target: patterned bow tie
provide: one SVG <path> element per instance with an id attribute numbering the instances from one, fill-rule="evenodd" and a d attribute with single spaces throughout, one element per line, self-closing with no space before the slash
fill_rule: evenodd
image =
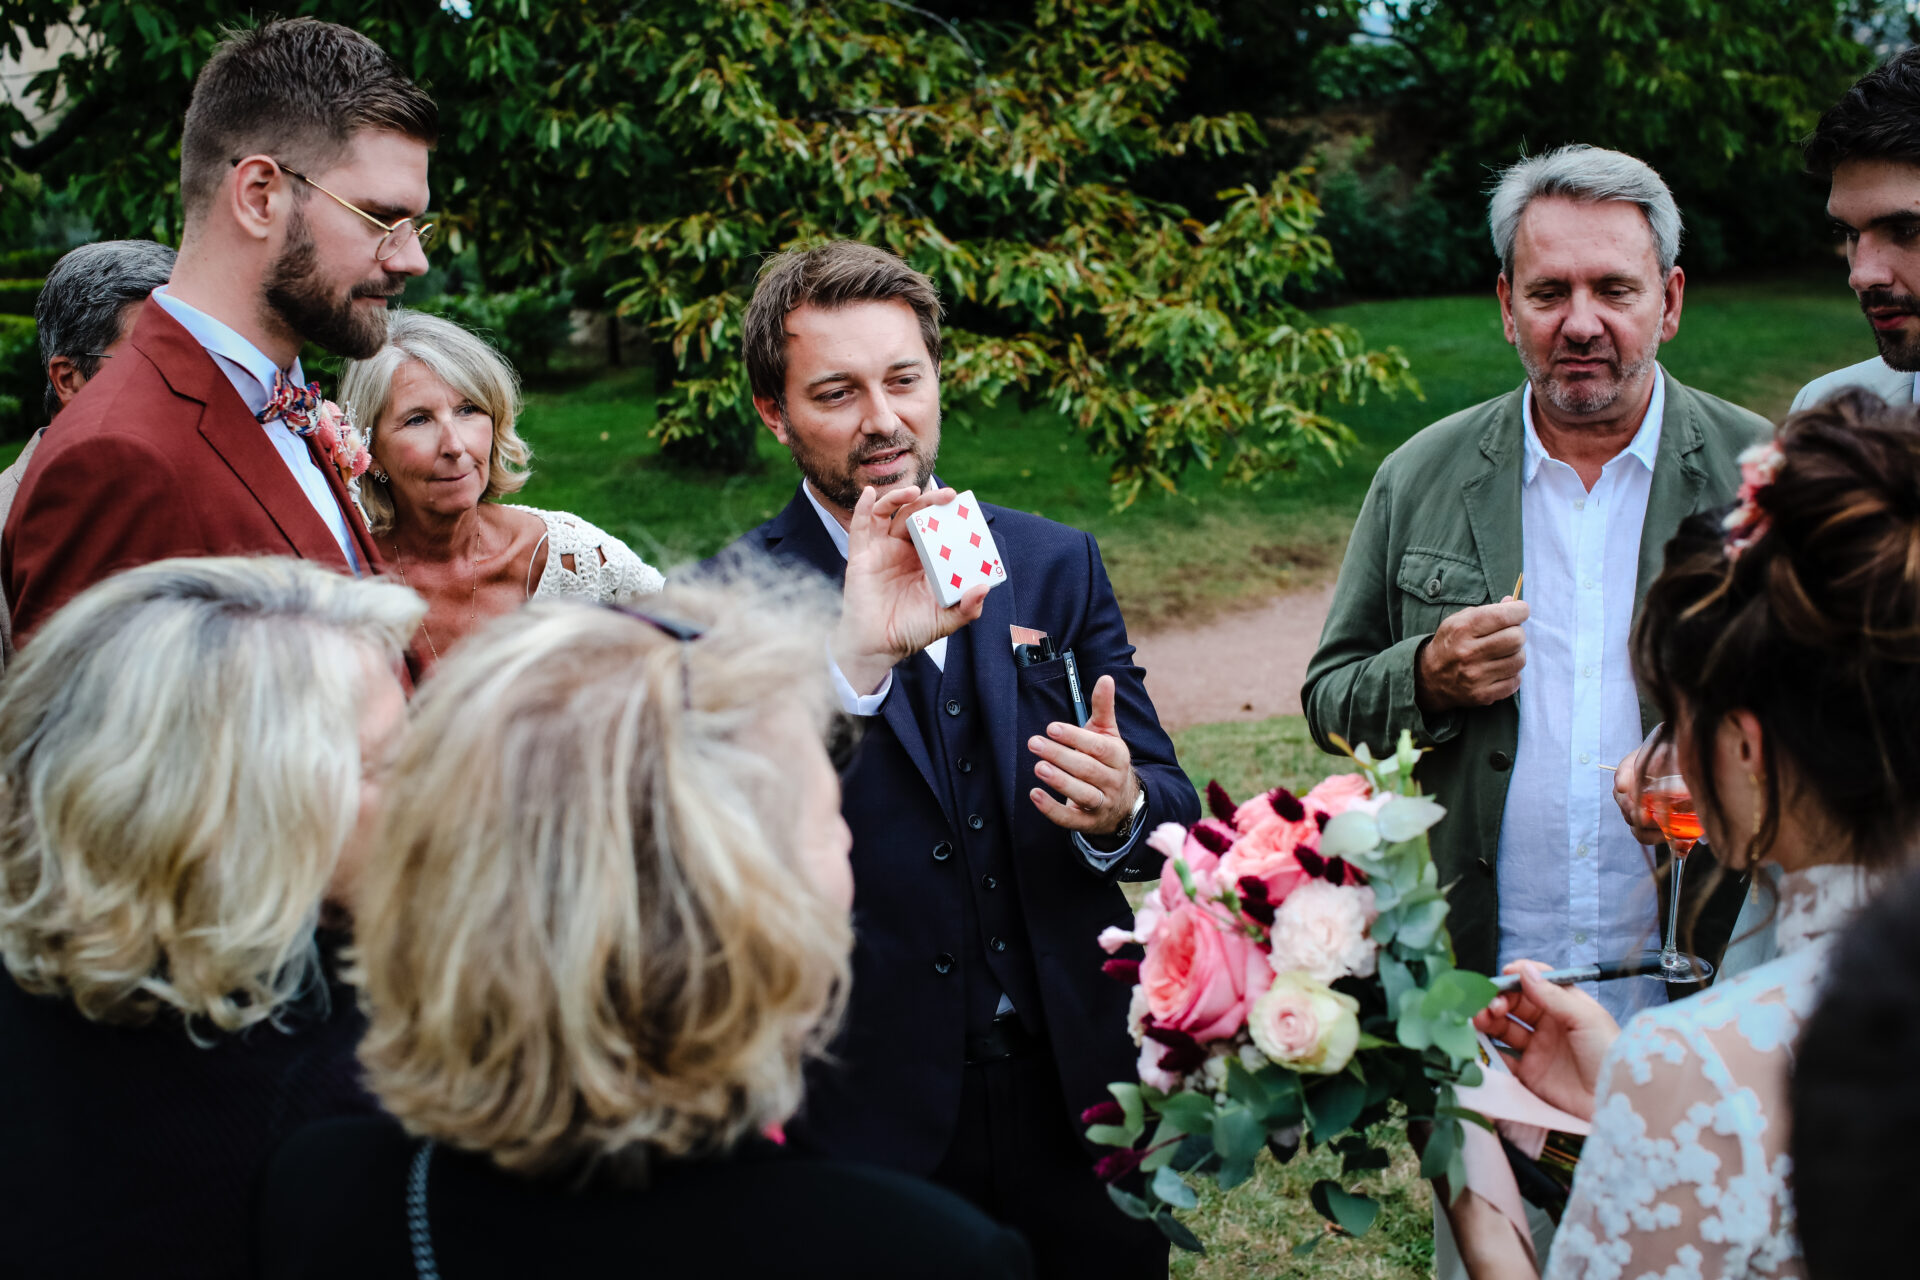
<path id="1" fill-rule="evenodd" d="M 276 370 L 271 395 L 266 405 L 255 417 L 263 424 L 279 419 L 283 421 L 298 436 L 305 437 L 311 434 L 317 424 L 319 408 L 323 400 L 319 384 L 315 382 L 302 387 L 290 381 L 283 372 Z"/>

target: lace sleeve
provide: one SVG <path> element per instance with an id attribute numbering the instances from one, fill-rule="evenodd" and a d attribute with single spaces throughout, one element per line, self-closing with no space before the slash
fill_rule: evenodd
<path id="1" fill-rule="evenodd" d="M 660 591 L 666 583 L 661 572 L 643 561 L 623 542 L 609 536 L 600 549 L 605 558 L 600 581 L 601 598 L 616 603 L 628 603 Z"/>
<path id="2" fill-rule="evenodd" d="M 1700 1280 L 1704 1277 L 1801 1276 L 1788 1190 L 1784 1098 L 1785 1063 L 1799 1022 L 1777 989 L 1687 1010 L 1688 1014 L 1722 1013 L 1720 1017 L 1640 1016 L 1621 1034 L 1603 1068 L 1592 1134 L 1585 1145 L 1570 1203 L 1554 1240 L 1546 1274 L 1549 1280 Z"/>
<path id="3" fill-rule="evenodd" d="M 546 525 L 549 538 L 545 570 L 531 592 L 532 598 L 581 597 L 601 602 L 628 603 L 663 589 L 664 575 L 638 557 L 625 543 L 572 513 L 543 511 L 522 507 L 517 509 L 539 516 Z"/>

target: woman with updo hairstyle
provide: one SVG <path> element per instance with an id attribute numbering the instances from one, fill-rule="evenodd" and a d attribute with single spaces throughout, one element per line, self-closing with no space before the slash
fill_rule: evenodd
<path id="1" fill-rule="evenodd" d="M 247 1277 L 252 1198 L 273 1149 L 310 1119 L 375 1112 L 353 1054 L 364 1023 L 335 966 L 388 763 L 406 721 L 397 663 L 423 611 L 419 598 L 396 584 L 339 575 L 295 559 L 199 559 L 152 562 L 91 586 L 48 620 L 9 668 L 0 696 L 0 1052 L 0 1271 L 11 1277 Z"/>
<path id="2" fill-rule="evenodd" d="M 1684 1000 L 1638 1013 L 1623 1031 L 1585 994 L 1539 982 L 1529 961 L 1519 994 L 1497 998 L 1476 1024 L 1517 1051 L 1514 1072 L 1542 1098 L 1594 1123 L 1545 1270 L 1549 1277 L 1680 1275 L 1738 1278 L 1805 1276 L 1792 1203 L 1788 1079 L 1802 1027 L 1830 970 L 1830 943 L 1886 876 L 1914 863 L 1920 839 L 1920 409 L 1854 392 L 1786 419 L 1773 443 L 1743 457 L 1746 479 L 1739 506 L 1722 520 L 1693 519 L 1668 547 L 1664 572 L 1651 586 L 1632 641 L 1637 679 L 1671 727 L 1681 769 L 1719 862 L 1734 869 L 1777 868 L 1778 901 L 1770 905 L 1777 957 Z M 1452 1211 L 1471 1239 L 1462 1248 L 1475 1278 L 1532 1274 L 1515 1234 L 1487 1204 L 1469 1193 Z"/>
<path id="3" fill-rule="evenodd" d="M 823 741 L 832 704 L 823 653 L 831 603 L 813 581 L 778 584 L 677 582 L 640 612 L 610 607 L 541 605 L 491 623 L 425 682 L 393 786 L 410 800 L 387 813 L 356 928 L 359 983 L 370 1026 L 361 1051 L 369 1085 L 393 1119 L 315 1125 L 282 1149 L 265 1185 L 260 1231 L 265 1276 L 284 1278 L 647 1274 L 716 1277 L 1007 1277 L 1031 1273 L 1024 1242 L 948 1192 L 900 1175 L 788 1150 L 768 1137 L 801 1106 L 802 1068 L 831 1038 L 848 990 L 853 888 L 836 774 Z"/>

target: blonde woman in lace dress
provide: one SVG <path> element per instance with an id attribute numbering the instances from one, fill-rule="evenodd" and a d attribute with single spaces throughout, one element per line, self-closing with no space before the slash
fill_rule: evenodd
<path id="1" fill-rule="evenodd" d="M 521 403 L 515 373 L 492 347 L 456 323 L 404 309 L 391 314 L 387 344 L 370 359 L 347 363 L 339 393 L 367 437 L 373 465 L 359 484 L 361 508 L 388 567 L 429 602 L 414 653 L 424 671 L 485 620 L 536 598 L 570 598 L 622 603 L 660 590 L 664 578 L 620 541 L 574 515 L 497 502 L 525 485 L 532 451 L 514 429 Z"/>
<path id="2" fill-rule="evenodd" d="M 1778 868 L 1774 959 L 1688 999 L 1638 1014 L 1621 1032 L 1595 1000 L 1526 975 L 1520 994 L 1495 1000 L 1478 1025 L 1516 1050 L 1515 1073 L 1544 1098 L 1594 1123 L 1544 1273 L 1552 1280 L 1701 1280 L 1804 1276 L 1792 1202 L 1788 1081 L 1802 1026 L 1817 1004 L 1835 935 L 1889 871 L 1911 864 L 1920 840 L 1920 626 L 1920 411 L 1857 393 L 1787 419 L 1777 438 L 1777 455 L 1751 459 L 1752 494 L 1723 528 L 1702 519 L 1682 528 L 1648 597 L 1633 645 L 1640 687 L 1664 710 L 1711 846 L 1731 866 Z M 1451 1214 L 1475 1280 L 1534 1274 L 1515 1233 L 1491 1207 L 1468 1194 Z"/>

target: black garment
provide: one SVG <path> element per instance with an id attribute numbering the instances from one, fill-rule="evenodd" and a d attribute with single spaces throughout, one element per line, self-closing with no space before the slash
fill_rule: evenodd
<path id="1" fill-rule="evenodd" d="M 1047 1278 L 1085 1276 L 1109 1280 L 1164 1280 L 1168 1273 L 1169 1244 L 1157 1227 L 1120 1214 L 1092 1170 L 1092 1160 L 1072 1129 L 1060 1121 L 1061 1101 L 1056 1065 L 1044 1049 L 965 1068 L 960 1115 L 951 1147 L 931 1178 L 956 1191 L 998 1220 L 1020 1230 L 1033 1248 L 1037 1275 Z"/>
<path id="2" fill-rule="evenodd" d="M 425 1219 L 437 1272 L 448 1280 L 552 1276 L 637 1276 L 807 1280 L 916 1277 L 928 1280 L 997 1280 L 1034 1274 L 1024 1242 L 947 1192 L 892 1172 L 792 1153 L 756 1138 L 724 1160 L 664 1162 L 644 1189 L 622 1188 L 602 1175 L 577 1188 L 567 1179 L 531 1180 L 505 1173 L 484 1156 L 435 1145 L 428 1164 Z M 408 1227 L 409 1174 L 420 1145 L 389 1119 L 327 1121 L 295 1136 L 276 1157 L 266 1180 L 259 1226 L 262 1273 L 268 1279 L 412 1280 L 418 1273 Z"/>
<path id="3" fill-rule="evenodd" d="M 287 1015 L 288 1031 L 266 1024 L 196 1045 L 178 1018 L 160 1017 L 144 1028 L 112 1027 L 89 1021 L 67 1000 L 33 996 L 0 972 L 0 1272 L 9 1277 L 238 1277 L 250 1275 L 250 1211 L 259 1178 L 276 1146 L 297 1128 L 316 1118 L 378 1111 L 361 1086 L 354 1049 L 365 1025 L 349 988 L 330 985 Z"/>

